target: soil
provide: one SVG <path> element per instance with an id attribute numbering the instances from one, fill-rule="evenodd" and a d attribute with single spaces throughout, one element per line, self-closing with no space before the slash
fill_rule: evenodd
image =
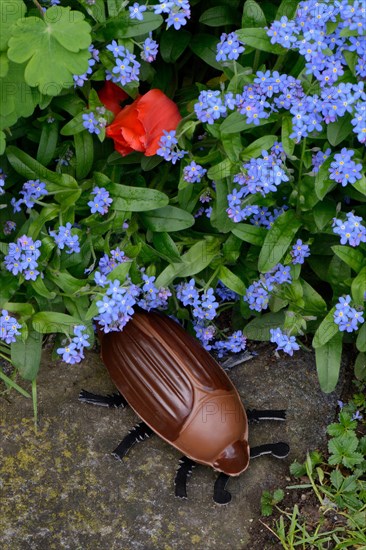
<path id="1" fill-rule="evenodd" d="M 0 398 L 0 490 L 2 506 L 0 533 L 2 550 L 64 549 L 77 550 L 192 550 L 275 550 L 282 547 L 264 524 L 273 525 L 273 519 L 260 516 L 260 499 L 263 491 L 284 488 L 286 495 L 280 509 L 290 509 L 296 503 L 309 524 L 316 522 L 319 507 L 311 492 L 285 489 L 289 485 L 299 482 L 289 477 L 289 466 L 294 460 L 303 461 L 307 451 L 317 448 L 326 451 L 326 426 L 334 420 L 344 383 L 344 368 L 336 391 L 328 395 L 322 393 L 318 384 L 313 354 L 300 351 L 292 357 L 275 355 L 271 345 L 261 344 L 252 348 L 258 355 L 234 368 L 229 372 L 247 408 L 287 409 L 287 422 L 261 422 L 250 427 L 250 445 L 283 440 L 290 444 L 290 455 L 282 461 L 266 456 L 253 460 L 248 470 L 238 478 L 230 480 L 228 488 L 232 494 L 232 502 L 223 508 L 212 502 L 213 484 L 216 476 L 210 468 L 196 467 L 188 486 L 188 501 L 174 499 L 174 477 L 180 454 L 156 436 L 131 450 L 122 463 L 114 460 L 109 454 L 138 419 L 130 409 L 118 410 L 88 406 L 77 402 L 78 392 L 83 388 L 96 393 L 109 393 L 115 391 L 96 351 L 88 353 L 85 362 L 72 367 L 51 359 L 50 351 L 46 348 L 38 381 L 39 411 L 38 433 L 34 433 L 31 402 L 12 392 Z"/>

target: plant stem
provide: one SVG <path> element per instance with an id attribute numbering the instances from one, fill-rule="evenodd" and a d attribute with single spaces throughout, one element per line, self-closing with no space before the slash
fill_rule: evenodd
<path id="1" fill-rule="evenodd" d="M 32 395 L 33 405 L 34 421 L 34 425 L 35 433 L 37 433 L 38 410 L 37 401 L 37 390 L 36 379 L 32 380 Z"/>
<path id="2" fill-rule="evenodd" d="M 32 0 L 34 4 L 37 8 L 40 13 L 42 18 L 44 18 L 44 12 L 42 7 L 38 1 L 39 0 Z"/>

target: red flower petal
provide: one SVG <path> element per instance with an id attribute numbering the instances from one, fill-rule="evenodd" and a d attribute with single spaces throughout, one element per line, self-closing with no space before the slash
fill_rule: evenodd
<path id="1" fill-rule="evenodd" d="M 163 134 L 163 130 L 170 131 L 175 130 L 182 117 L 181 116 L 175 103 L 171 100 L 159 89 L 152 89 L 139 99 L 137 106 L 138 114 L 139 119 L 143 125 L 146 134 L 145 139 L 146 146 L 145 155 L 150 156 L 154 155 L 159 147 L 158 143 Z"/>
<path id="2" fill-rule="evenodd" d="M 104 86 L 98 91 L 98 96 L 100 100 L 107 109 L 112 112 L 116 115 L 121 111 L 121 103 L 129 97 L 127 93 L 114 83 L 110 81 L 106 81 Z"/>
<path id="3" fill-rule="evenodd" d="M 112 123 L 106 129 L 106 135 L 115 141 L 115 148 L 123 157 L 133 151 L 139 151 L 143 152 L 145 149 L 145 130 L 138 117 L 138 112 L 136 107 L 138 100 L 136 100 L 131 104 L 126 106 L 121 110 Z"/>

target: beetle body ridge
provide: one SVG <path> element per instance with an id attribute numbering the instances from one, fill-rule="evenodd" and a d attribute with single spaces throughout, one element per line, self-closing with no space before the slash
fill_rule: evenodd
<path id="1" fill-rule="evenodd" d="M 168 317 L 157 313 L 140 311 L 135 313 L 122 332 L 113 332 L 103 335 L 101 343 L 101 356 L 115 385 L 136 413 L 154 432 L 194 461 L 210 466 L 229 475 L 238 475 L 246 469 L 249 463 L 248 428 L 246 414 L 237 391 L 221 367 L 205 349 L 177 323 Z"/>

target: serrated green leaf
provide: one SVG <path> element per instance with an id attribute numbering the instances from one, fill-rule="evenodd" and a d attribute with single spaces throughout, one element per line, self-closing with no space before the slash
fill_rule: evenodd
<path id="1" fill-rule="evenodd" d="M 329 393 L 334 390 L 338 381 L 341 361 L 342 349 L 342 345 L 343 333 L 337 332 L 325 345 L 317 347 L 315 350 L 316 360 L 316 364 L 319 382 L 321 388 L 324 393 Z"/>
<path id="2" fill-rule="evenodd" d="M 220 5 L 209 8 L 203 12 L 199 19 L 199 22 L 208 26 L 212 27 L 216 27 L 224 25 L 228 25 L 233 24 L 237 22 L 237 13 L 233 10 L 231 6 L 227 5 Z"/>
<path id="3" fill-rule="evenodd" d="M 24 342 L 20 339 L 11 344 L 11 360 L 14 365 L 19 371 L 19 372 L 24 379 L 32 381 L 36 378 L 40 365 L 42 349 L 42 335 L 33 330 L 28 333 L 26 341 Z"/>
<path id="4" fill-rule="evenodd" d="M 337 491 L 340 489 L 343 482 L 344 478 L 340 471 L 338 470 L 333 470 L 330 475 L 330 479 L 333 486 L 334 486 Z"/>
<path id="5" fill-rule="evenodd" d="M 261 272 L 266 273 L 278 263 L 279 263 L 287 251 L 297 232 L 301 226 L 301 223 L 293 210 L 287 210 L 276 219 L 271 227 L 268 231 L 261 250 L 258 261 L 258 268 Z"/>
<path id="6" fill-rule="evenodd" d="M 29 87 L 24 80 L 24 71 L 25 65 L 20 65 L 10 62 L 8 66 L 8 70 L 4 76 L 0 80 L 0 94 L 1 100 L 0 123 L 0 128 L 7 128 L 13 126 L 20 117 L 26 117 L 31 116 L 40 98 L 39 91 Z"/>
<path id="7" fill-rule="evenodd" d="M 165 193 L 153 189 L 133 187 L 117 184 L 111 184 L 108 189 L 113 200 L 111 207 L 114 210 L 121 210 L 127 212 L 140 212 L 154 210 L 168 205 L 169 199 Z"/>
<path id="8" fill-rule="evenodd" d="M 244 28 L 236 31 L 238 38 L 245 44 L 251 46 L 256 49 L 274 54 L 285 54 L 287 50 L 281 46 L 277 44 L 271 44 L 270 38 L 268 36 L 265 29 L 261 28 Z"/>
<path id="9" fill-rule="evenodd" d="M 0 26 L 1 30 L 0 41 L 0 51 L 5 51 L 7 48 L 9 40 L 12 34 L 12 29 L 13 25 L 18 19 L 23 18 L 26 12 L 26 6 L 22 0 L 1 0 L 0 5 Z"/>
<path id="10" fill-rule="evenodd" d="M 16 63 L 27 63 L 24 75 L 27 84 L 38 88 L 41 93 L 52 96 L 58 95 L 63 88 L 70 87 L 73 83 L 73 76 L 85 73 L 88 68 L 88 60 L 90 56 L 88 49 L 91 43 L 90 26 L 84 19 L 84 15 L 77 11 L 71 11 L 69 7 L 54 6 L 45 11 L 44 18 L 32 17 L 19 19 L 14 25 L 12 31 L 12 36 L 9 41 L 8 58 Z"/>
<path id="11" fill-rule="evenodd" d="M 313 347 L 316 348 L 320 347 L 324 345 L 336 335 L 339 330 L 338 325 L 334 322 L 334 318 L 335 306 L 329 312 L 320 325 L 315 333 L 312 343 Z"/>
<path id="12" fill-rule="evenodd" d="M 7 74 L 9 69 L 9 63 L 7 55 L 5 52 L 1 52 L 3 53 L 0 53 L 0 78 L 4 78 Z"/>
<path id="13" fill-rule="evenodd" d="M 156 232 L 170 232 L 179 231 L 191 227 L 195 221 L 194 217 L 188 212 L 182 209 L 168 205 L 158 209 L 151 210 L 150 211 L 140 215 L 142 220 L 147 229 Z"/>

